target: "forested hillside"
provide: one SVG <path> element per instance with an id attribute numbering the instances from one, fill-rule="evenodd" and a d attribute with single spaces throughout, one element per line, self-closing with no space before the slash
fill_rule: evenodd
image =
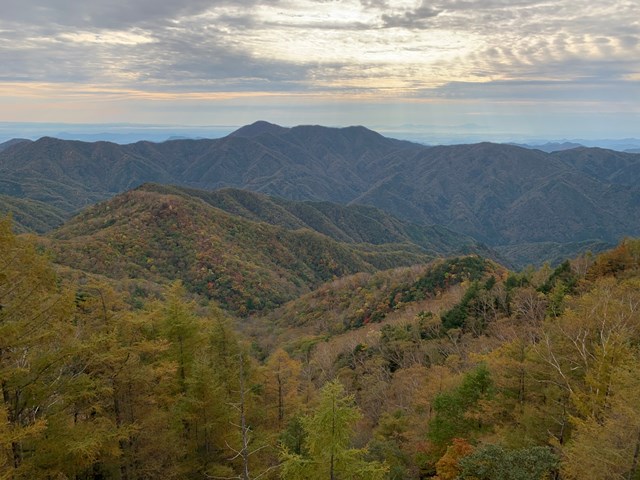
<path id="1" fill-rule="evenodd" d="M 52 251 L 56 262 L 75 269 L 104 275 L 114 280 L 141 279 L 161 284 L 180 279 L 190 291 L 215 300 L 225 308 L 242 315 L 258 310 L 270 309 L 335 278 L 358 272 L 366 272 L 429 261 L 434 255 L 412 243 L 388 243 L 377 245 L 366 243 L 340 242 L 309 229 L 291 229 L 243 219 L 226 213 L 192 196 L 168 191 L 161 193 L 152 189 L 137 189 L 87 209 L 41 241 Z"/>
<path id="2" fill-rule="evenodd" d="M 341 242 L 350 243 L 367 243 L 377 245 L 396 243 L 415 244 L 429 254 L 437 256 L 460 253 L 481 253 L 488 256 L 497 256 L 496 252 L 477 242 L 470 237 L 455 232 L 441 226 L 429 226 L 407 222 L 373 207 L 360 205 L 345 205 L 329 202 L 293 201 L 245 190 L 227 188 L 214 191 L 209 191 L 154 184 L 145 184 L 139 189 L 160 193 L 177 195 L 200 199 L 212 206 L 254 222 L 264 222 L 291 230 L 309 229 Z"/>
<path id="3" fill-rule="evenodd" d="M 131 277 L 151 270 L 139 265 L 114 282 L 114 265 L 91 262 L 72 269 L 55 265 L 42 251 L 43 240 L 13 235 L 8 219 L 0 225 L 0 477 L 16 479 L 53 478 L 86 479 L 331 478 L 386 479 L 639 479 L 640 422 L 640 241 L 629 239 L 604 254 L 569 259 L 554 269 L 547 267 L 514 273 L 479 256 L 457 256 L 403 269 L 346 276 L 295 299 L 269 316 L 233 317 L 207 295 L 176 281 L 142 295 L 128 287 Z M 154 192 L 136 191 L 96 207 L 43 242 L 47 249 L 58 249 L 57 262 L 71 257 L 70 243 L 94 242 L 127 258 L 126 221 L 134 217 L 134 205 L 150 209 Z M 133 258 L 144 258 L 145 242 L 161 241 L 180 249 L 199 238 L 190 227 L 200 215 L 211 215 L 206 204 L 163 193 L 160 209 L 134 225 L 140 233 Z M 261 223 L 263 231 L 250 237 L 257 256 L 262 237 L 268 244 L 296 232 Z M 235 238 L 242 238 L 252 224 L 236 223 Z M 162 224 L 167 239 L 158 240 L 152 217 Z M 216 223 L 224 227 L 226 214 L 216 209 Z M 186 243 L 179 243 L 171 231 L 185 232 Z M 361 254 L 355 250 L 343 253 L 356 262 Z M 180 272 L 165 272 L 168 280 Z"/>
<path id="4" fill-rule="evenodd" d="M 11 214 L 14 221 L 14 229 L 18 232 L 32 232 L 43 233 L 49 230 L 54 226 L 62 224 L 67 216 L 66 212 L 48 204 L 34 200 L 23 198 L 19 198 L 6 195 L 0 195 L 0 215 L 4 216 Z"/>
<path id="5" fill-rule="evenodd" d="M 41 202 L 68 216 L 87 206 L 148 182 L 211 190 L 234 187 L 296 200 L 328 201 L 341 204 L 374 206 L 412 224 L 451 229 L 509 254 L 523 244 L 516 262 L 541 264 L 567 251 L 573 255 L 586 245 L 615 244 L 626 235 L 640 235 L 640 221 L 635 213 L 640 205 L 640 155 L 593 148 L 577 148 L 550 153 L 513 146 L 487 143 L 431 147 L 387 138 L 363 127 L 333 128 L 306 126 L 287 128 L 259 121 L 218 140 L 174 140 L 161 143 L 141 142 L 124 146 L 103 142 L 90 143 L 49 138 L 6 144 L 0 152 L 0 194 Z M 49 229 L 60 224 L 55 216 L 46 218 Z M 12 205 L 10 210 L 16 212 L 20 205 Z M 558 246 L 546 254 L 550 245 Z M 38 232 L 43 226 L 33 225 Z"/>

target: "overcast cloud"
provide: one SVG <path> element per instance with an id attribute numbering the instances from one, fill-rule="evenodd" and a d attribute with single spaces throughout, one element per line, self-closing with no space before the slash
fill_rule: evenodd
<path id="1" fill-rule="evenodd" d="M 579 109 L 588 104 L 625 103 L 625 111 L 639 113 L 638 84 L 640 80 L 640 3 L 636 0 L 613 0 L 602 2 L 587 0 L 451 0 L 447 1 L 381 0 L 186 0 L 179 2 L 172 0 L 0 0 L 0 106 L 4 110 L 0 121 L 30 120 L 30 109 L 6 98 L 24 98 L 25 104 L 58 104 L 62 107 L 70 97 L 80 112 L 76 121 L 84 121 L 90 109 L 80 105 L 79 93 L 88 101 L 99 102 L 99 97 L 151 102 L 168 98 L 221 99 L 293 96 L 314 104 L 322 101 L 323 96 L 388 105 L 386 99 L 393 98 L 401 103 L 421 99 L 489 102 L 575 102 Z M 68 108 L 63 120 L 74 121 Z"/>

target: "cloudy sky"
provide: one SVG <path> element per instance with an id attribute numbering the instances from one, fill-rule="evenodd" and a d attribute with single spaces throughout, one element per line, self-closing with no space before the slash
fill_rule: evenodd
<path id="1" fill-rule="evenodd" d="M 640 2 L 636 0 L 266 0 L 0 0 L 0 122 L 100 123 L 115 122 L 179 125 L 241 125 L 262 119 L 285 125 L 316 123 L 336 126 L 358 124 L 389 131 L 468 131 L 478 135 L 519 134 L 569 138 L 640 137 Z"/>

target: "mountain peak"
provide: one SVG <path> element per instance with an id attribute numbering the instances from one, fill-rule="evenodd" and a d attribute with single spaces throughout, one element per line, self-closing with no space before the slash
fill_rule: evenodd
<path id="1" fill-rule="evenodd" d="M 316 125 L 298 125 L 290 130 L 302 132 L 300 131 L 319 133 L 317 132 L 340 134 L 345 135 L 348 137 L 355 137 L 361 135 L 370 136 L 378 138 L 385 138 L 380 134 L 363 126 L 331 127 Z"/>
<path id="2" fill-rule="evenodd" d="M 283 133 L 290 129 L 261 120 L 248 125 L 244 126 L 233 132 L 228 136 L 250 138 L 265 134 L 275 134 L 275 135 Z"/>

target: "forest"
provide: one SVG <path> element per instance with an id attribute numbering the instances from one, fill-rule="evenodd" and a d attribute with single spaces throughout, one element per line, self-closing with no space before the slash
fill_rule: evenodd
<path id="1" fill-rule="evenodd" d="M 369 479 L 506 480 L 549 479 L 640 480 L 640 240 L 626 239 L 609 251 L 570 258 L 556 267 L 525 268 L 517 273 L 476 254 L 434 259 L 418 265 L 342 276 L 267 312 L 246 316 L 221 307 L 217 300 L 177 280 L 155 287 L 54 264 L 52 251 L 34 236 L 13 234 L 10 217 L 0 221 L 0 479 L 140 480 L 145 479 Z"/>

